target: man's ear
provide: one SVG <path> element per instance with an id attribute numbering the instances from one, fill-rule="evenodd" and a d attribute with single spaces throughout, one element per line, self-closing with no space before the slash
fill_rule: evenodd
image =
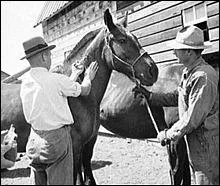
<path id="1" fill-rule="evenodd" d="M 44 63 L 46 61 L 47 55 L 45 51 L 43 51 L 42 53 L 41 51 L 41 56 Z"/>
<path id="2" fill-rule="evenodd" d="M 194 55 L 194 50 L 190 49 L 187 50 L 189 51 L 187 51 L 189 55 Z"/>

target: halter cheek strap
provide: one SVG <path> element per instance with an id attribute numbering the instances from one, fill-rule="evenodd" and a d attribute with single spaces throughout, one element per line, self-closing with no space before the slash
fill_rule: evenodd
<path id="1" fill-rule="evenodd" d="M 107 64 L 111 64 L 112 68 L 112 69 L 116 69 L 115 68 L 113 61 L 113 56 L 111 48 L 110 49 L 109 45 L 106 44 L 104 47 L 103 51 L 102 56 L 107 62 Z"/>
<path id="2" fill-rule="evenodd" d="M 139 80 L 135 77 L 135 71 L 134 67 L 136 63 L 140 60 L 141 57 L 143 57 L 143 55 L 147 53 L 142 47 L 141 49 L 141 53 L 135 60 L 132 64 L 129 63 L 123 60 L 117 56 L 113 53 L 111 47 L 110 49 L 109 40 L 110 40 L 109 37 L 110 37 L 108 33 L 107 36 L 105 38 L 105 47 L 103 51 L 104 54 L 103 55 L 109 64 L 111 64 L 112 68 L 112 69 L 117 70 L 117 69 L 114 63 L 114 59 L 121 63 L 126 65 L 131 68 L 132 76 L 132 78 L 138 87 L 140 84 Z"/>

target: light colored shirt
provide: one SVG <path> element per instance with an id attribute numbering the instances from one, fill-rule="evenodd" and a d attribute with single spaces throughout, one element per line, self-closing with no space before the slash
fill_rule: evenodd
<path id="1" fill-rule="evenodd" d="M 45 68 L 37 67 L 38 68 L 33 68 L 27 73 L 25 77 L 22 81 L 20 95 L 22 101 L 22 105 L 25 118 L 28 123 L 36 130 L 51 130 L 59 128 L 64 125 L 73 124 L 74 122 L 67 100 L 67 96 L 71 96 L 76 97 L 80 95 L 81 91 L 81 87 L 79 83 L 72 80 L 68 77 L 64 75 L 50 72 Z"/>
<path id="2" fill-rule="evenodd" d="M 180 85 L 178 88 L 178 98 L 179 120 L 167 131 L 167 136 L 172 139 L 177 140 L 184 135 L 189 133 L 193 130 L 201 126 L 205 128 L 210 131 L 214 131 L 219 130 L 219 99 L 218 84 L 219 78 L 214 68 L 209 65 L 200 57 L 193 65 L 189 67 L 184 69 L 183 72 Z"/>

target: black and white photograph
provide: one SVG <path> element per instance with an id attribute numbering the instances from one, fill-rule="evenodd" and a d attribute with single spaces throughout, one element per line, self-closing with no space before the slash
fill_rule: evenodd
<path id="1" fill-rule="evenodd" d="M 219 1 L 1 1 L 1 185 L 219 185 Z"/>

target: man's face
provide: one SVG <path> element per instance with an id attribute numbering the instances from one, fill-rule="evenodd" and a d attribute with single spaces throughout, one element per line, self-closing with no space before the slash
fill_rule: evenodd
<path id="1" fill-rule="evenodd" d="M 173 52 L 174 50 L 173 54 L 178 58 L 179 62 L 180 63 L 186 66 L 188 64 L 189 60 L 189 55 L 190 57 L 189 53 L 189 49 L 174 49 Z"/>
<path id="2" fill-rule="evenodd" d="M 52 51 L 49 50 L 45 51 L 46 60 L 48 69 L 49 70 L 51 66 L 51 52 Z"/>

